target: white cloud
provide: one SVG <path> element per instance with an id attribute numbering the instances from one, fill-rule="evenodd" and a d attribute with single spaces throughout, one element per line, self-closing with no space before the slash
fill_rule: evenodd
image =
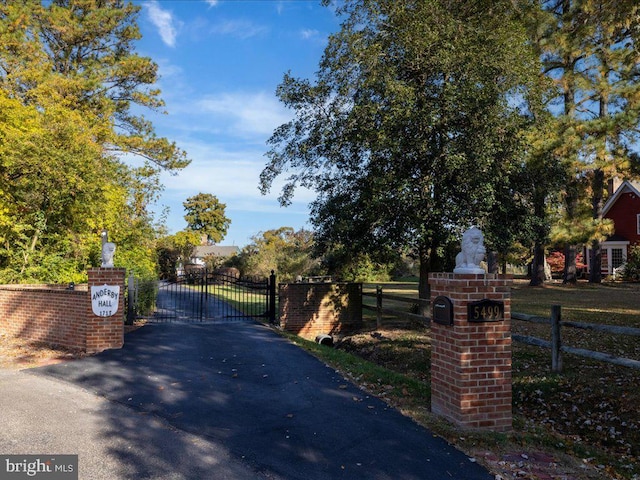
<path id="1" fill-rule="evenodd" d="M 205 0 L 208 5 L 212 7 L 214 7 L 218 5 L 219 1 L 217 0 Z"/>
<path id="2" fill-rule="evenodd" d="M 157 0 L 152 0 L 145 3 L 150 20 L 157 29 L 162 40 L 167 46 L 174 47 L 176 42 L 177 34 L 176 24 L 178 23 L 170 11 L 164 10 L 160 7 Z"/>
<path id="3" fill-rule="evenodd" d="M 276 181 L 267 195 L 262 195 L 259 190 L 259 176 L 267 161 L 262 149 L 234 151 L 218 148 L 208 143 L 200 142 L 180 143 L 189 153 L 192 163 L 177 175 L 163 174 L 162 182 L 165 186 L 165 197 L 169 196 L 178 199 L 183 199 L 200 192 L 207 192 L 215 195 L 230 208 L 248 211 L 279 211 L 280 207 L 277 200 L 284 182 L 281 178 Z M 306 205 L 316 197 L 312 191 L 302 188 L 296 191 L 293 210 L 306 211 Z"/>
<path id="4" fill-rule="evenodd" d="M 234 36 L 243 40 L 260 35 L 268 33 L 269 29 L 267 26 L 259 25 L 247 20 L 228 20 L 226 21 L 222 21 L 213 25 L 210 31 L 214 34 Z"/>
<path id="5" fill-rule="evenodd" d="M 208 96 L 198 102 L 198 110 L 215 115 L 214 123 L 227 125 L 228 133 L 244 135 L 270 135 L 280 125 L 290 120 L 292 116 L 274 96 L 261 93 L 234 92 Z"/>
<path id="6" fill-rule="evenodd" d="M 303 40 L 306 40 L 318 38 L 320 34 L 318 30 L 312 29 L 304 29 L 300 31 L 300 35 Z"/>

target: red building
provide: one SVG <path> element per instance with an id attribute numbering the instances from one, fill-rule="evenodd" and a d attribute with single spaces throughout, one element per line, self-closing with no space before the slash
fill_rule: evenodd
<path id="1" fill-rule="evenodd" d="M 614 232 L 602 245 L 602 255 L 601 270 L 603 275 L 611 275 L 616 273 L 616 269 L 620 267 L 626 260 L 630 246 L 640 242 L 640 182 L 623 181 L 615 190 L 604 205 L 603 212 L 604 217 L 614 221 Z M 586 259 L 590 264 L 590 256 L 587 251 Z"/>

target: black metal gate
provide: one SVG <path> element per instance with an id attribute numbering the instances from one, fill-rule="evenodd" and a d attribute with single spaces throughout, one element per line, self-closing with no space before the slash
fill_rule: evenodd
<path id="1" fill-rule="evenodd" d="M 251 318 L 263 318 L 275 323 L 275 273 L 266 278 L 239 277 L 222 273 L 198 269 L 179 276 L 171 281 L 159 281 L 155 313 L 147 319 L 152 322 L 223 322 L 247 320 Z"/>

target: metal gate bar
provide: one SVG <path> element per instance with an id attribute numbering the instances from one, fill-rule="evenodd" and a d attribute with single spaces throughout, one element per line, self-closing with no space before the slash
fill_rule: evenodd
<path id="1" fill-rule="evenodd" d="M 158 285 L 158 293 L 156 301 L 156 311 L 148 320 L 152 322 L 190 322 L 244 320 L 254 317 L 268 318 L 272 324 L 275 320 L 275 275 L 272 271 L 270 278 L 260 278 L 238 277 L 217 272 L 209 272 L 203 268 L 180 276 L 173 281 L 160 281 Z"/>

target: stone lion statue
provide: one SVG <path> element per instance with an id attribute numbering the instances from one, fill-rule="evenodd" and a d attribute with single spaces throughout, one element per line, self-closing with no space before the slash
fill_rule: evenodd
<path id="1" fill-rule="evenodd" d="M 115 244 L 111 242 L 105 242 L 102 247 L 102 262 L 101 267 L 106 268 L 114 268 L 114 256 L 116 248 Z"/>
<path id="2" fill-rule="evenodd" d="M 476 227 L 472 227 L 463 233 L 461 245 L 461 251 L 456 257 L 456 266 L 453 273 L 469 273 L 476 274 L 485 273 L 485 270 L 480 266 L 480 262 L 484 259 L 486 252 L 484 245 L 484 238 L 482 232 Z"/>

